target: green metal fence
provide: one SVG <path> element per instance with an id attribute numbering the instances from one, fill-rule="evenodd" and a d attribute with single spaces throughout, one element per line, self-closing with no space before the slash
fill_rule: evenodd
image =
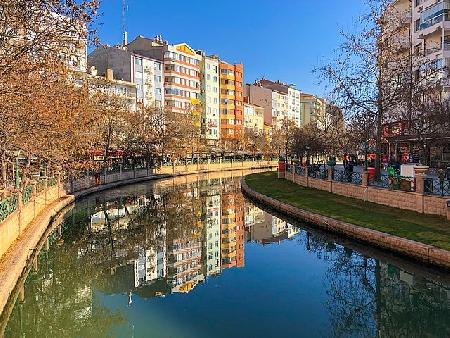
<path id="1" fill-rule="evenodd" d="M 0 221 L 4 220 L 12 213 L 18 208 L 18 193 L 13 193 L 12 195 L 5 198 L 0 201 Z"/>
<path id="2" fill-rule="evenodd" d="M 33 186 L 29 185 L 25 187 L 22 193 L 22 203 L 25 204 L 32 198 L 32 187 Z"/>

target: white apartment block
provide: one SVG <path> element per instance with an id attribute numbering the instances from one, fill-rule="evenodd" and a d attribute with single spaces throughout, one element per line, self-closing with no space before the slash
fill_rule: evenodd
<path id="1" fill-rule="evenodd" d="M 150 59 L 136 54 L 131 54 L 132 62 L 131 60 L 132 70 L 132 82 L 136 84 L 137 90 L 137 103 L 146 106 L 163 107 L 164 103 L 164 76 L 163 63 L 157 60 Z"/>
<path id="2" fill-rule="evenodd" d="M 300 90 L 296 89 L 292 87 L 288 87 L 288 118 L 294 121 L 298 127 L 301 127 L 302 123 L 301 118 L 301 106 L 300 97 L 301 93 Z"/>
<path id="3" fill-rule="evenodd" d="M 212 56 L 208 56 L 202 55 L 203 59 L 201 65 L 201 97 L 202 107 L 201 124 L 202 130 L 209 145 L 217 145 L 220 137 L 220 121 L 219 102 L 220 98 L 219 91 L 219 58 Z M 198 53 L 202 54 L 204 53 L 198 52 Z"/>

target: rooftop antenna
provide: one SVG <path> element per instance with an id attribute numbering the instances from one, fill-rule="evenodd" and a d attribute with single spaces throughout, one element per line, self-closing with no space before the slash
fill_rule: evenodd
<path id="1" fill-rule="evenodd" d="M 128 41 L 126 27 L 126 13 L 128 8 L 126 2 L 126 0 L 122 0 L 122 28 L 123 38 L 122 45 L 125 49 L 126 45 L 127 47 Z"/>

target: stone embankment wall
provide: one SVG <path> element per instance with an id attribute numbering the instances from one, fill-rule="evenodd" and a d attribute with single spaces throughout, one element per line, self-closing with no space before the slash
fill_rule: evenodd
<path id="1" fill-rule="evenodd" d="M 450 270 L 450 251 L 436 248 L 432 246 L 399 237 L 374 230 L 365 228 L 300 209 L 294 207 L 264 195 L 253 190 L 248 186 L 243 177 L 241 186 L 244 193 L 255 200 L 295 219 L 299 219 L 315 225 L 325 230 L 330 231 L 358 240 L 370 243 L 375 246 L 410 257 L 423 262 L 445 268 Z"/>
<path id="2" fill-rule="evenodd" d="M 363 184 L 357 184 L 338 182 L 331 179 L 321 179 L 295 174 L 295 170 L 292 172 L 286 172 L 281 174 L 282 177 L 299 185 L 311 188 L 327 191 L 335 194 L 393 207 L 427 214 L 438 215 L 445 217 L 450 220 L 450 208 L 447 207 L 447 202 L 450 198 L 426 195 L 423 193 L 423 189 L 417 187 L 415 192 L 408 192 L 397 190 L 392 190 L 384 188 L 380 188 L 368 185 L 367 173 L 363 173 Z"/>

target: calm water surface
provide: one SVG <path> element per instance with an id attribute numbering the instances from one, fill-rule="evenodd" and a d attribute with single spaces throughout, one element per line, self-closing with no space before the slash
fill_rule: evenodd
<path id="1" fill-rule="evenodd" d="M 331 337 L 450 337 L 450 279 L 448 275 L 335 236 L 319 232 L 301 224 L 293 224 L 259 208 L 240 193 L 239 178 L 226 174 L 221 177 L 194 177 L 137 185 L 96 195 L 77 203 L 48 237 L 48 249 L 44 245 L 9 315 L 3 314 L 2 330 L 6 337 Z"/>

